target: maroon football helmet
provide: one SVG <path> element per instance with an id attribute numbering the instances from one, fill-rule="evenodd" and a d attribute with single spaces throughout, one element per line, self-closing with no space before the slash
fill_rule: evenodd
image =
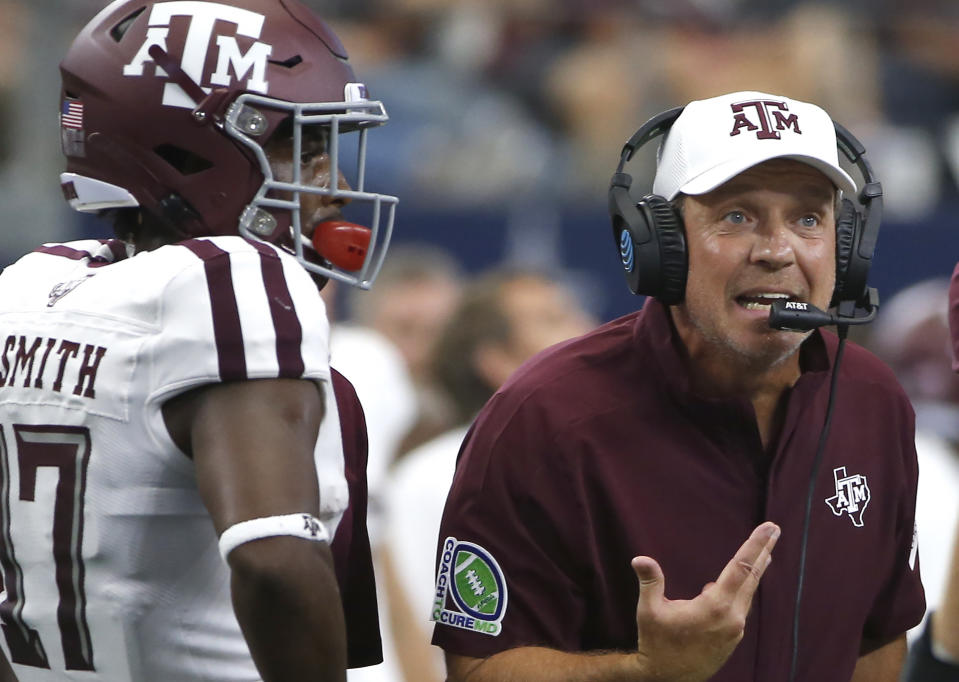
<path id="1" fill-rule="evenodd" d="M 68 166 L 60 181 L 70 205 L 79 212 L 138 206 L 178 231 L 181 238 L 236 234 L 285 246 L 312 272 L 367 288 L 378 272 L 389 243 L 397 197 L 364 190 L 366 131 L 388 121 L 383 104 L 367 98 L 366 87 L 356 82 L 342 44 L 326 24 L 296 0 L 117 0 L 100 12 L 79 34 L 61 65 L 62 82 L 61 135 Z M 357 157 L 350 190 L 332 180 L 327 188 L 301 183 L 299 159 L 304 126 L 323 126 L 333 179 L 340 177 L 347 148 L 355 149 Z M 341 198 L 364 210 L 369 232 L 348 223 L 337 223 L 311 241 L 302 234 L 299 198 L 303 192 Z M 263 148 L 279 127 L 292 120 L 292 181 L 276 181 Z M 339 235 L 358 236 L 359 243 L 345 260 L 316 252 L 313 243 L 343 248 Z"/>

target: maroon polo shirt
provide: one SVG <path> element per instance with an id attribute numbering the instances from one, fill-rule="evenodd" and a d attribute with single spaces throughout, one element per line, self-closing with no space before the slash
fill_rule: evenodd
<path id="1" fill-rule="evenodd" d="M 957 265 L 952 276 L 949 293 L 949 323 L 951 331 L 953 350 L 953 370 L 959 373 L 959 262 Z"/>
<path id="2" fill-rule="evenodd" d="M 374 575 L 367 526 L 367 486 L 366 471 L 368 451 L 366 424 L 363 411 L 352 384 L 336 370 L 331 371 L 340 422 L 345 464 L 345 472 L 350 498 L 350 503 L 341 520 L 331 544 L 331 548 L 346 621 L 348 666 L 352 668 L 372 665 L 382 661 L 381 639 L 379 630 Z"/>
<path id="3" fill-rule="evenodd" d="M 792 626 L 806 495 L 828 397 L 829 373 L 839 339 L 831 333 L 814 333 L 800 348 L 802 375 L 789 393 L 784 423 L 772 456 L 764 454 L 752 405 L 748 400 L 706 400 L 695 395 L 666 308 L 651 298 L 643 310 L 611 322 L 585 336 L 547 350 L 522 367 L 481 411 L 464 443 L 442 521 L 438 556 L 442 602 L 433 606 L 433 614 L 461 626 L 435 625 L 433 642 L 450 652 L 479 658 L 518 646 L 539 645 L 567 651 L 636 650 L 637 581 L 629 561 L 638 554 L 653 556 L 663 568 L 668 599 L 692 599 L 718 575 L 757 524 L 772 519 L 783 531 L 753 603 L 743 639 L 714 681 L 785 680 L 790 666 Z M 798 681 L 849 680 L 859 655 L 862 638 L 885 643 L 921 621 L 925 601 L 912 546 L 917 475 L 913 410 L 890 370 L 865 350 L 849 342 L 842 362 L 832 428 L 815 488 L 801 619 Z M 496 564 L 504 584 L 499 586 L 484 568 Z"/>

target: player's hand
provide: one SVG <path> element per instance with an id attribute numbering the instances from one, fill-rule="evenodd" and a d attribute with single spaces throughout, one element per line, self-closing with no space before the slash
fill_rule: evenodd
<path id="1" fill-rule="evenodd" d="M 643 673 L 640 679 L 667 682 L 697 682 L 708 679 L 724 664 L 743 636 L 746 618 L 761 577 L 771 561 L 771 553 L 781 531 L 773 522 L 765 522 L 756 528 L 715 581 L 704 586 L 702 593 L 692 600 L 670 600 L 665 597 L 665 578 L 659 564 L 650 557 L 640 556 L 633 559 L 631 564 L 638 578 L 640 590 L 637 608 L 638 644 L 638 663 Z"/>

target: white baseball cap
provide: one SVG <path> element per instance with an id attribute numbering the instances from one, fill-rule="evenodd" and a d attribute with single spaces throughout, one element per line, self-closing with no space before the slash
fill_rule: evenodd
<path id="1" fill-rule="evenodd" d="M 766 93 L 746 91 L 690 102 L 671 127 L 660 147 L 653 193 L 672 201 L 679 193 L 694 195 L 710 192 L 742 172 L 762 162 L 777 158 L 795 159 L 821 171 L 848 197 L 856 196 L 856 183 L 839 165 L 836 132 L 829 114 L 816 105 Z"/>

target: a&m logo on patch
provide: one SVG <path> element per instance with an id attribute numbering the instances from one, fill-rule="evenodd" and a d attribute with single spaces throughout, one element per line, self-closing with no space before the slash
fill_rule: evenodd
<path id="1" fill-rule="evenodd" d="M 504 575 L 495 559 L 482 546 L 467 542 L 459 542 L 452 536 L 445 540 L 437 574 L 436 590 L 432 612 L 432 620 L 442 624 L 494 636 L 499 635 L 507 604 L 507 590 Z"/>
<path id="2" fill-rule="evenodd" d="M 845 512 L 849 517 L 855 527 L 863 527 L 863 513 L 871 498 L 870 490 L 867 483 L 866 476 L 859 474 L 847 475 L 845 466 L 834 469 L 835 490 L 836 494 L 824 500 L 836 516 L 840 516 Z"/>

